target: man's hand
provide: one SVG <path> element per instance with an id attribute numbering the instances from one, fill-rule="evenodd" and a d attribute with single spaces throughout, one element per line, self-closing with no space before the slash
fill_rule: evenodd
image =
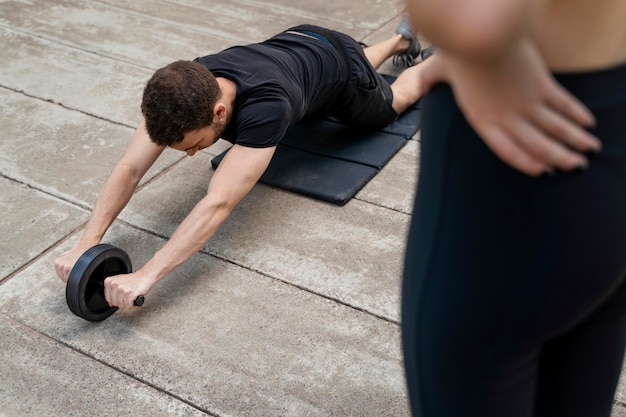
<path id="1" fill-rule="evenodd" d="M 55 270 L 60 279 L 66 284 L 68 279 L 71 271 L 78 259 L 85 251 L 81 248 L 75 248 L 71 250 L 66 252 L 56 259 L 54 263 Z"/>
<path id="2" fill-rule="evenodd" d="M 453 89 L 456 100 L 468 121 L 493 152 L 509 165 L 529 175 L 536 176 L 559 169 L 566 170 L 585 168 L 588 162 L 584 152 L 600 152 L 601 142 L 584 129 L 596 123 L 593 115 L 582 103 L 557 83 L 551 75 L 538 51 L 529 40 L 523 40 L 518 46 L 499 62 L 475 63 L 447 56 L 442 52 L 443 63 L 438 65 L 443 73 L 440 77 L 447 79 Z"/>
<path id="3" fill-rule="evenodd" d="M 105 298 L 111 307 L 128 308 L 132 308 L 137 297 L 141 295 L 145 296 L 150 292 L 156 281 L 140 270 L 134 273 L 125 274 L 108 277 L 104 280 Z"/>

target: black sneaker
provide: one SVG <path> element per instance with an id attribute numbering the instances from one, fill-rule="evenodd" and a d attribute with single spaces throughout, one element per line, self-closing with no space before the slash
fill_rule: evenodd
<path id="1" fill-rule="evenodd" d="M 393 57 L 393 64 L 396 66 L 402 66 L 409 67 L 414 65 L 415 59 L 420 55 L 421 47 L 416 35 L 410 24 L 408 17 L 405 15 L 396 30 L 396 33 L 402 35 L 402 37 L 411 41 L 411 44 L 407 50 L 402 53 L 398 54 Z"/>
<path id="2" fill-rule="evenodd" d="M 436 54 L 437 52 L 436 48 L 433 46 L 429 46 L 431 47 L 427 47 L 421 50 L 421 56 L 422 62 L 431 56 Z"/>

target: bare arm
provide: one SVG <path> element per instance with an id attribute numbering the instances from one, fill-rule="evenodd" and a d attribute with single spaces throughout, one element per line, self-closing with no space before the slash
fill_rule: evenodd
<path id="1" fill-rule="evenodd" d="M 176 230 L 168 242 L 140 269 L 134 273 L 107 278 L 105 282 L 105 296 L 111 305 L 124 308 L 132 307 L 136 296 L 146 295 L 156 283 L 199 251 L 216 232 L 242 198 L 252 189 L 267 167 L 275 151 L 275 147 L 258 149 L 234 145 L 219 165 L 208 187 L 207 195 L 197 204 Z"/>
<path id="2" fill-rule="evenodd" d="M 65 253 L 55 261 L 55 269 L 59 277 L 66 282 L 72 267 L 80 255 L 89 248 L 99 243 L 106 231 L 129 201 L 140 180 L 160 155 L 164 148 L 152 143 L 145 128 L 145 123 L 142 121 L 136 130 L 126 150 L 100 191 L 88 222 L 79 240 L 73 249 Z"/>
<path id="3" fill-rule="evenodd" d="M 470 60 L 488 60 L 500 57 L 530 31 L 533 16 L 546 0 L 408 0 L 407 5 L 415 27 L 440 48 Z"/>
<path id="4" fill-rule="evenodd" d="M 554 80 L 533 39 L 535 23 L 539 21 L 547 0 L 408 0 L 408 6 L 416 26 L 441 49 L 437 65 L 439 74 L 436 81 L 443 80 L 451 84 L 457 102 L 468 121 L 494 153 L 511 166 L 529 175 L 537 175 L 557 169 L 568 170 L 586 167 L 588 162 L 584 152 L 600 150 L 600 141 L 584 129 L 594 124 L 594 117 L 588 109 Z"/>

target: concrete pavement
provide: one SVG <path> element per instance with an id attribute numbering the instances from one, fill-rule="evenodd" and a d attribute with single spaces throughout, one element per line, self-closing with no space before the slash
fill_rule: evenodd
<path id="1" fill-rule="evenodd" d="M 342 208 L 260 184 L 242 202 L 214 238 L 195 257 L 158 284 L 141 310 L 118 312 L 102 323 L 89 323 L 71 314 L 65 302 L 64 286 L 54 273 L 53 260 L 75 243 L 102 184 L 122 152 L 140 118 L 139 105 L 143 86 L 154 70 L 176 59 L 191 59 L 233 45 L 261 40 L 292 25 L 307 22 L 341 30 L 369 44 L 392 34 L 401 16 L 401 2 L 390 0 L 318 0 L 209 1 L 33 0 L 0 2 L 0 235 L 0 416 L 409 416 L 399 336 L 399 287 L 405 237 L 417 175 L 418 136 L 411 140 L 354 199 Z M 126 249 L 137 269 L 150 258 L 204 193 L 212 174 L 209 160 L 227 146 L 222 141 L 192 158 L 168 150 L 142 181 L 137 192 L 103 241 Z M 626 416 L 626 386 L 620 384 L 614 416 Z M 381 71 L 395 73 L 387 63 Z"/>

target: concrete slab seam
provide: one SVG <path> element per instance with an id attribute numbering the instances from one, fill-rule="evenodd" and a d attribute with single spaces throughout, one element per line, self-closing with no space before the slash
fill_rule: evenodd
<path id="1" fill-rule="evenodd" d="M 78 109 L 67 106 L 60 102 L 55 100 L 36 96 L 28 93 L 23 90 L 16 89 L 0 84 L 0 88 L 2 88 L 15 93 L 20 94 L 26 97 L 52 104 L 56 105 L 64 109 L 76 112 L 105 122 L 124 127 L 133 129 L 137 127 L 135 126 L 129 125 L 118 121 L 112 120 Z"/>
<path id="2" fill-rule="evenodd" d="M 156 68 L 149 67 L 137 64 L 135 61 L 122 59 L 80 47 L 75 44 L 69 44 L 53 38 L 43 36 L 34 32 L 26 31 L 0 24 L 0 28 L 6 29 L 8 31 L 28 36 L 61 46 L 70 49 L 78 51 L 94 56 L 122 63 L 146 70 L 156 70 Z"/>
<path id="3" fill-rule="evenodd" d="M 229 41 L 242 42 L 248 42 L 244 39 L 237 40 L 220 34 L 221 32 L 203 30 L 199 30 L 196 26 L 191 25 L 181 24 L 180 21 L 173 21 L 156 17 L 151 15 L 135 12 L 131 10 L 122 8 L 108 4 L 102 3 L 95 1 L 85 0 L 85 3 L 88 3 L 120 12 L 132 16 L 139 17 L 157 22 L 166 24 L 181 28 L 184 28 L 197 33 L 205 35 L 208 34 L 217 38 Z M 207 10 L 207 9 L 184 5 L 185 7 L 200 10 Z"/>
<path id="4" fill-rule="evenodd" d="M 290 287 L 298 289 L 327 300 L 344 306 L 359 312 L 395 325 L 400 325 L 399 321 L 394 320 L 363 308 L 351 304 L 341 300 L 303 286 L 294 283 L 279 277 L 273 276 L 260 270 L 238 263 L 233 260 L 213 252 L 208 251 L 201 249 L 198 253 L 212 257 L 243 269 L 247 270 L 264 277 L 281 283 Z M 169 237 L 141 227 L 120 219 L 115 220 L 120 224 L 163 240 L 167 241 Z"/>
<path id="5" fill-rule="evenodd" d="M 37 262 L 44 257 L 50 252 L 63 243 L 69 239 L 76 233 L 85 226 L 86 223 L 83 223 L 55 242 L 54 242 L 48 247 L 43 250 L 35 256 L 29 259 L 29 261 L 19 266 L 6 276 L 0 279 L 0 286 L 8 281 L 15 276 L 19 274 L 33 264 Z"/>
<path id="6" fill-rule="evenodd" d="M 18 324 L 26 328 L 44 338 L 49 340 L 70 350 L 102 365 L 110 369 L 126 376 L 142 384 L 181 402 L 211 417 L 221 417 L 220 415 L 212 413 L 179 396 L 164 390 L 161 388 L 120 368 L 116 367 L 101 360 L 62 341 L 55 339 L 48 335 L 37 330 L 18 320 L 3 313 L 0 314 L 3 318 L 7 320 Z"/>

